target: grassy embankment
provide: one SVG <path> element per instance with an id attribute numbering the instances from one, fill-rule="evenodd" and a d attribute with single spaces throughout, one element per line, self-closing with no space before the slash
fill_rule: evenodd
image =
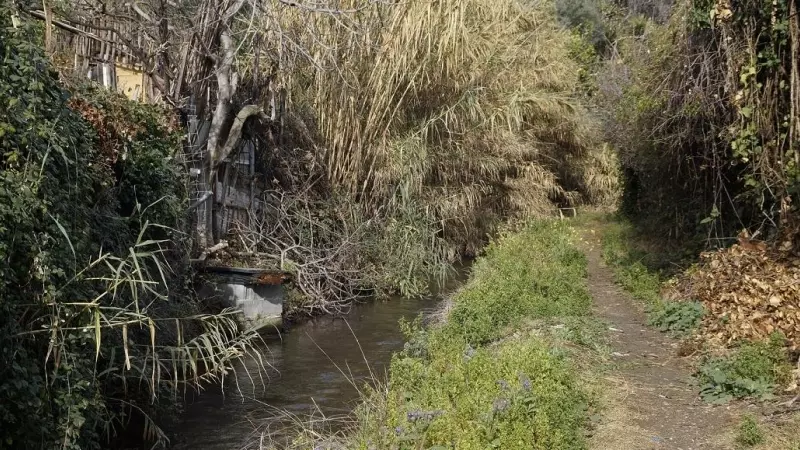
<path id="1" fill-rule="evenodd" d="M 591 347 L 600 345 L 602 330 L 589 315 L 591 301 L 586 285 L 586 259 L 574 246 L 571 230 L 565 223 L 539 221 L 528 224 L 513 232 L 506 233 L 489 245 L 484 256 L 478 259 L 468 283 L 454 294 L 441 321 L 424 328 L 419 323 L 407 324 L 408 344 L 392 361 L 389 382 L 373 391 L 356 411 L 356 421 L 344 439 L 346 448 L 447 448 L 472 449 L 507 448 L 548 449 L 578 449 L 586 447 L 585 432 L 594 396 L 583 375 L 599 361 Z M 298 448 L 308 447 L 311 436 L 307 435 L 295 443 Z"/>

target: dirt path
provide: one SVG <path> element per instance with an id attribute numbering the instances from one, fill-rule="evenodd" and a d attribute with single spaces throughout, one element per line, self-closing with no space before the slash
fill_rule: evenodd
<path id="1" fill-rule="evenodd" d="M 611 269 L 604 265 L 596 238 L 587 236 L 586 252 L 588 259 L 588 285 L 594 301 L 594 313 L 610 324 L 611 342 L 615 367 L 607 380 L 612 389 L 606 397 L 608 404 L 597 430 L 591 441 L 591 447 L 599 450 L 694 449 L 733 449 L 728 431 L 733 425 L 732 411 L 723 406 L 712 407 L 699 400 L 688 361 L 677 356 L 677 342 L 664 334 L 647 327 L 645 314 L 631 296 L 614 283 Z"/>

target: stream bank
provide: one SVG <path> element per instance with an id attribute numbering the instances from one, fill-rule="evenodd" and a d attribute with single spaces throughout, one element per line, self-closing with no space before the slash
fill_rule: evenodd
<path id="1" fill-rule="evenodd" d="M 604 328 L 591 317 L 591 300 L 586 284 L 586 259 L 574 245 L 574 234 L 566 222 L 538 221 L 520 226 L 496 239 L 475 263 L 469 281 L 452 296 L 441 322 L 428 326 L 417 323 L 408 327 L 408 343 L 393 358 L 389 367 L 389 381 L 363 396 L 351 417 L 352 425 L 345 435 L 328 435 L 302 430 L 295 436 L 291 448 L 346 448 L 571 449 L 586 448 L 586 426 L 595 406 L 590 367 L 598 366 Z"/>
<path id="2" fill-rule="evenodd" d="M 179 448 L 301 448 L 340 449 L 345 448 L 570 449 L 733 449 L 732 429 L 740 408 L 712 406 L 700 401 L 691 361 L 678 355 L 679 341 L 648 326 L 641 304 L 615 282 L 614 270 L 602 261 L 599 239 L 601 223 L 538 221 L 517 228 L 497 238 L 474 264 L 469 280 L 451 296 L 444 314 L 434 323 L 412 322 L 401 334 L 397 319 L 442 310 L 438 300 L 401 299 L 358 306 L 346 320 L 324 316 L 292 330 L 270 349 L 279 378 L 269 380 L 268 389 L 242 399 L 231 393 L 224 403 L 218 393 L 193 402 L 182 427 L 187 436 Z M 357 389 L 368 382 L 373 389 Z"/>

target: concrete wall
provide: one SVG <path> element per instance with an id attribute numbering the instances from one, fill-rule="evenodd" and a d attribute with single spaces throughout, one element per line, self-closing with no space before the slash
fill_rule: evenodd
<path id="1" fill-rule="evenodd" d="M 222 277 L 216 279 L 204 281 L 197 294 L 202 298 L 218 302 L 226 307 L 235 307 L 243 311 L 244 325 L 259 328 L 280 326 L 282 322 L 283 305 L 285 298 L 284 288 L 279 285 L 246 285 L 238 283 L 228 282 Z"/>

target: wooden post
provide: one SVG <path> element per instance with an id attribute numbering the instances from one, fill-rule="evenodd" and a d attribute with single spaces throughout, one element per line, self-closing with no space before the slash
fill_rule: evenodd
<path id="1" fill-rule="evenodd" d="M 48 56 L 52 56 L 53 50 L 52 23 L 52 11 L 49 4 L 47 0 L 43 0 L 42 4 L 45 17 L 45 51 Z"/>

